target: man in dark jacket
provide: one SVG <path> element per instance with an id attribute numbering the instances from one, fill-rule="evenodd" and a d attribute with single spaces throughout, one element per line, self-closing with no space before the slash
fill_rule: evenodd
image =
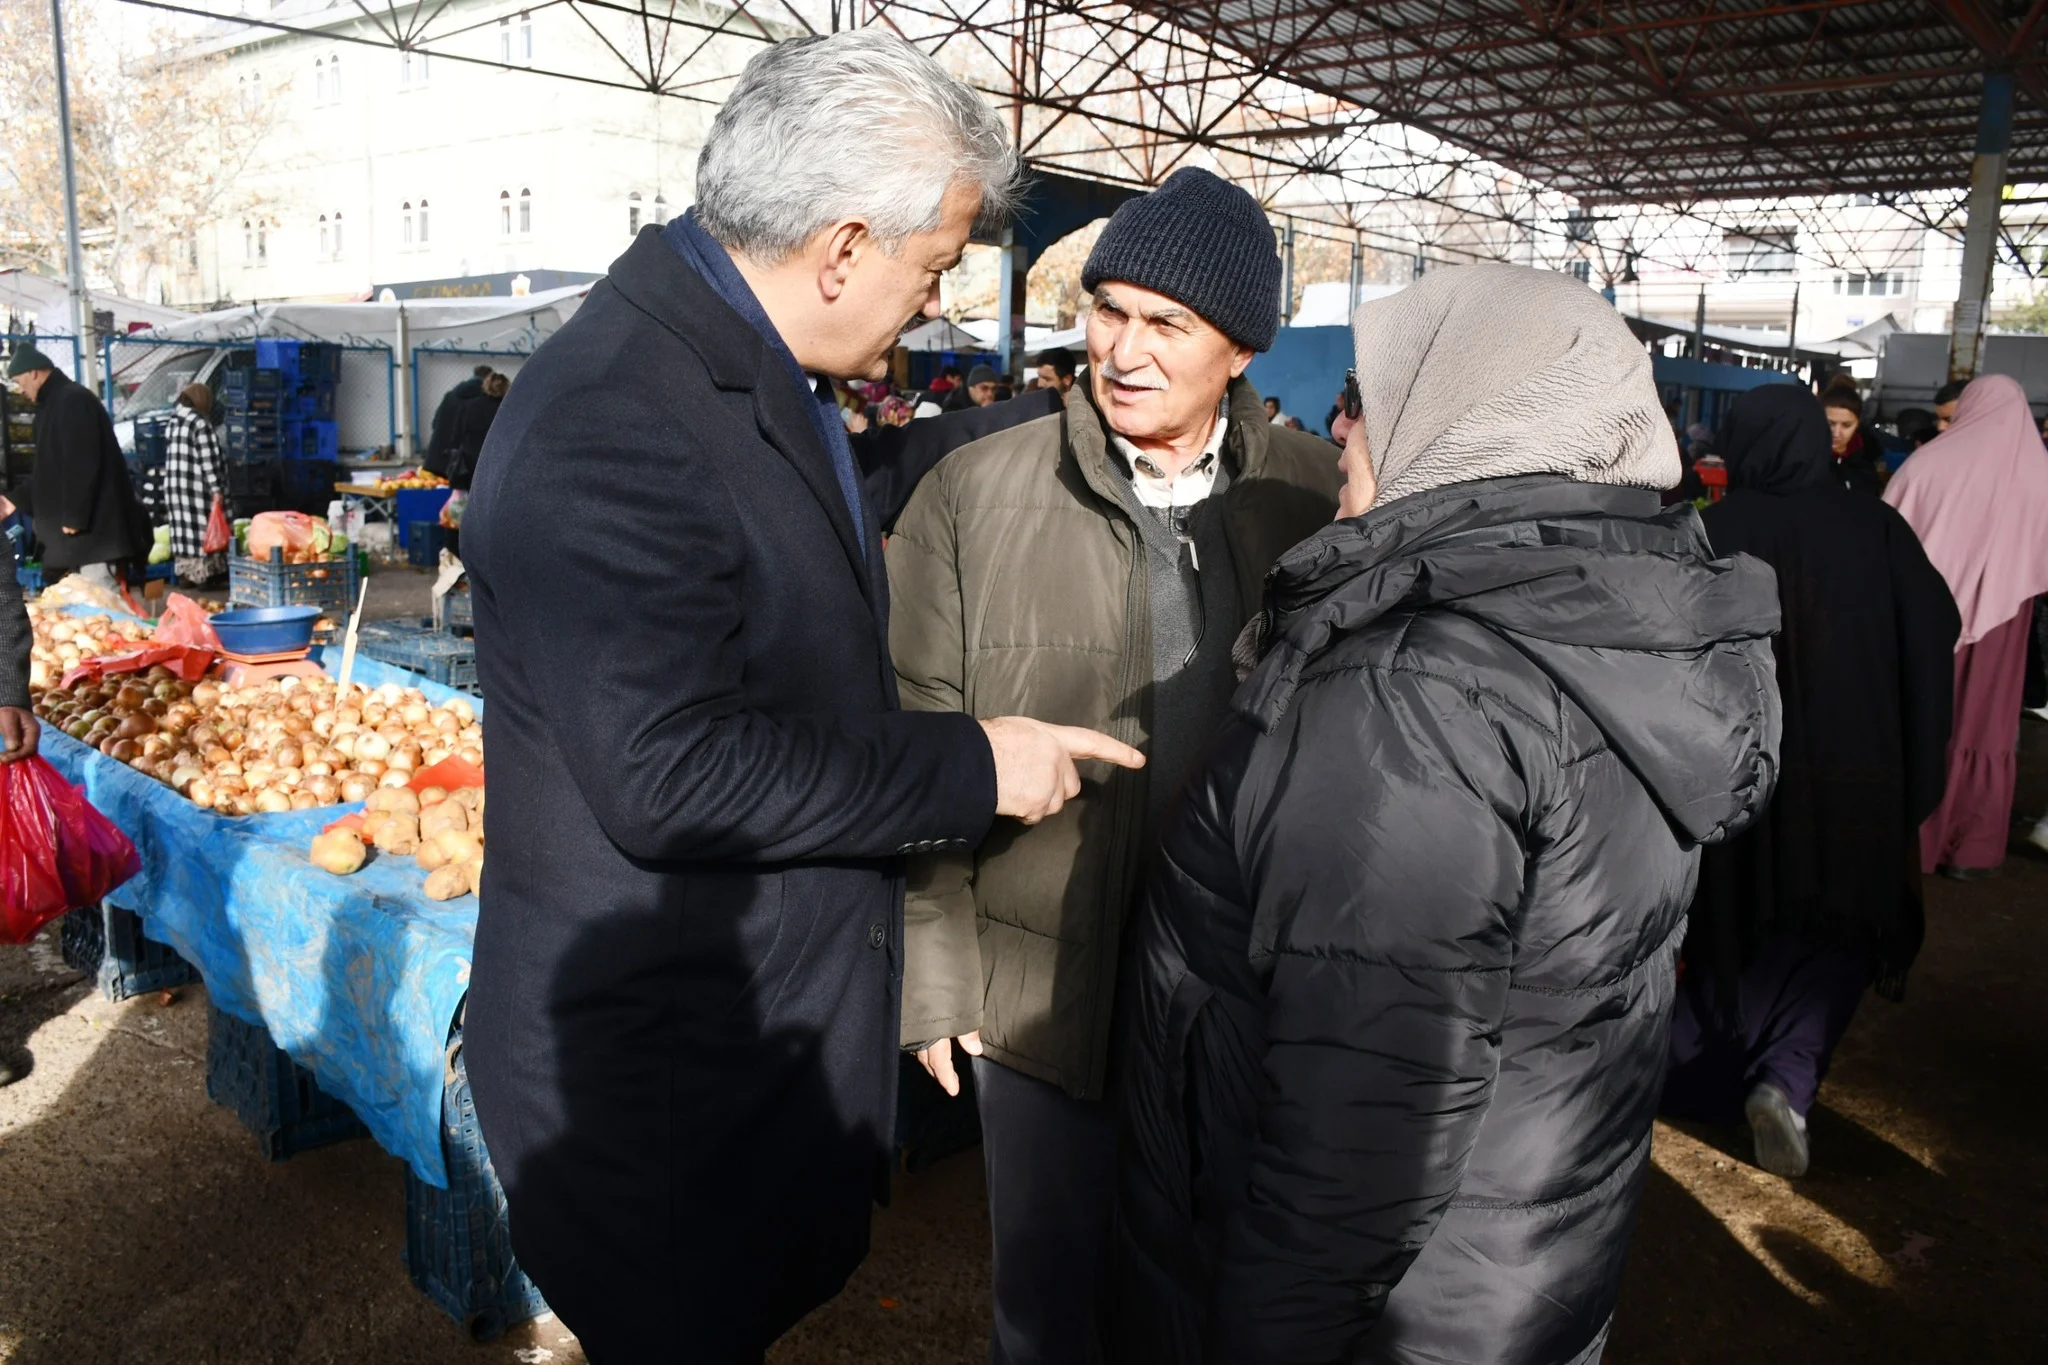
<path id="1" fill-rule="evenodd" d="M 498 415 L 478 466 L 464 529 L 488 726 L 490 867 L 484 879 L 465 1043 L 479 1117 L 508 1197 L 515 1252 L 595 1364 L 759 1362 L 768 1343 L 839 1288 L 866 1250 L 870 1199 L 885 1186 L 894 1115 L 903 854 L 974 844 L 998 813 L 1038 821 L 1080 788 L 1075 759 L 1143 760 L 1108 737 L 1022 720 L 905 713 L 896 707 L 879 536 L 836 412 L 816 399 L 807 374 L 877 378 L 906 318 L 937 315 L 937 279 L 959 259 L 976 217 L 1009 202 L 1016 166 L 1001 119 L 975 94 L 903 41 L 871 29 L 773 45 L 751 60 L 709 131 L 690 215 L 643 231 L 570 323 L 541 346 Z M 848 141 L 919 146 L 892 179 L 838 155 Z"/>
<path id="2" fill-rule="evenodd" d="M 1784 714 L 1781 774 L 1770 810 L 1752 830 L 1706 851 L 1688 929 L 1685 978 L 1674 1023 L 1666 1111 L 1715 1123 L 1750 1122 L 1758 1165 L 1784 1177 L 1804 1175 L 1808 1162 L 1807 1113 L 1867 985 L 1898 1000 L 1924 934 L 1916 852 L 1920 825 L 1940 804 L 1947 777 L 1959 615 L 1947 585 L 1898 511 L 1837 484 L 1824 407 L 1802 384 L 1773 384 L 1745 393 L 1731 405 L 1715 448 L 1727 464 L 1730 492 L 1701 515 L 1717 553 L 1753 555 L 1775 569 L 1784 624 L 1774 652 Z"/>
<path id="3" fill-rule="evenodd" d="M 1234 684 L 1230 645 L 1257 604 L 1260 580 L 1278 554 L 1327 523 L 1335 508 L 1336 465 L 1327 443 L 1270 425 L 1243 370 L 1276 336 L 1281 267 L 1264 213 L 1247 191 L 1191 168 L 1118 210 L 1096 244 L 1081 278 L 1095 298 L 1088 331 L 1089 383 L 1069 390 L 1060 415 L 1016 427 L 951 455 L 915 494 L 889 545 L 893 652 L 908 706 L 949 711 L 1010 710 L 1107 730 L 1148 753 L 1147 770 L 1091 783 L 1060 817 L 1035 830 L 1003 829 L 977 856 L 963 851 L 914 863 L 907 919 L 904 1038 L 948 1090 L 957 1088 L 952 1038 L 974 1057 L 994 1241 L 994 1365 L 1083 1365 L 1095 1346 L 1094 1309 L 1110 1235 L 1115 1117 L 1107 1065 L 1121 929 L 1162 814 L 1223 717 Z"/>
<path id="4" fill-rule="evenodd" d="M 446 475 L 448 463 L 457 446 L 459 417 L 463 406 L 483 393 L 483 383 L 493 372 L 490 365 L 477 365 L 472 376 L 459 382 L 444 395 L 435 410 L 430 429 L 430 435 L 423 459 L 423 466 L 427 471 L 440 475 Z"/>
<path id="5" fill-rule="evenodd" d="M 115 585 L 113 565 L 147 556 L 152 538 L 147 518 L 132 490 L 127 468 L 106 409 L 89 389 L 72 381 L 32 344 L 17 348 L 9 363 L 8 376 L 36 406 L 35 426 L 36 461 L 31 483 L 31 513 L 48 578 L 73 569 L 109 589 Z"/>
<path id="6" fill-rule="evenodd" d="M 862 474 L 863 490 L 885 534 L 891 532 L 918 485 L 946 455 L 984 437 L 1060 412 L 1065 391 L 1056 387 L 1031 390 L 1003 402 L 943 413 L 897 426 L 874 423 L 849 438 Z"/>
<path id="7" fill-rule="evenodd" d="M 1348 437 L 1341 521 L 1283 556 L 1270 577 L 1255 666 L 1170 831 L 1138 923 L 1124 1071 L 1117 1363 L 1581 1365 L 1600 1356 L 1647 1167 L 1680 942 L 1700 845 L 1744 827 L 1769 797 L 1779 723 L 1768 641 L 1779 617 L 1769 569 L 1752 559 L 1715 560 L 1690 506 L 1660 510 L 1655 490 L 1677 479 L 1678 459 L 1643 352 L 1609 304 L 1567 276 L 1498 265 L 1438 271 L 1356 316 L 1362 420 Z"/>

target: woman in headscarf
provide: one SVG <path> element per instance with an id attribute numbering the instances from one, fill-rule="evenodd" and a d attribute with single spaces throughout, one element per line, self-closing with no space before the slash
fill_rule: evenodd
<path id="1" fill-rule="evenodd" d="M 1954 660 L 1955 723 L 1948 752 L 1946 792 L 1938 808 L 1920 829 L 1922 868 L 1967 880 L 1995 875 L 2005 857 L 2016 776 L 2016 743 L 2032 600 L 2048 590 L 2048 458 L 2019 383 L 2007 376 L 1984 376 L 1966 387 L 1950 428 L 1911 457 L 1894 477 L 1883 495 L 1914 529 L 1934 566 L 1947 582 L 1961 615 L 1961 632 Z"/>
<path id="2" fill-rule="evenodd" d="M 205 384 L 193 382 L 180 391 L 167 422 L 163 485 L 175 573 L 179 581 L 191 587 L 205 586 L 227 572 L 226 553 L 205 554 L 204 545 L 207 525 L 215 497 L 225 497 L 226 480 L 222 450 L 210 419 L 213 395 Z"/>
<path id="3" fill-rule="evenodd" d="M 1117 1362 L 1591 1362 L 1600 1356 L 1644 1179 L 1697 847 L 1747 826 L 1769 797 L 1779 730 L 1769 639 L 1779 619 L 1772 574 L 1760 561 L 1715 559 L 1692 507 L 1659 508 L 1680 467 L 1643 348 L 1601 297 L 1565 275 L 1491 265 L 1443 269 L 1355 315 L 1363 417 L 1346 442 L 1340 521 L 1281 557 L 1269 576 L 1266 611 L 1239 646 L 1252 668 L 1219 739 L 1184 791 L 1138 921 L 1124 1002 Z"/>
<path id="4" fill-rule="evenodd" d="M 1783 626 L 1774 648 L 1784 722 L 1778 790 L 1764 819 L 1741 836 L 1705 850 L 1687 938 L 1685 973 L 1673 1026 L 1666 1112 L 1716 1123 L 1750 1122 L 1758 1166 L 1782 1176 L 1802 1176 L 1809 1165 L 1805 1118 L 1866 986 L 1897 1000 L 1923 935 L 1915 832 L 1941 799 L 1950 723 L 1953 653 L 1960 622 L 1948 589 L 1904 520 L 1882 501 L 1843 489 L 1834 477 L 1828 416 L 1809 390 L 1791 383 L 1754 389 L 1732 403 L 1719 444 L 1731 492 L 1701 515 L 1716 553 L 1754 555 L 1775 569 Z"/>

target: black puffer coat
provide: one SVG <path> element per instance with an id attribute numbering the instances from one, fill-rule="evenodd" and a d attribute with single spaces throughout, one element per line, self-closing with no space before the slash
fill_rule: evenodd
<path id="1" fill-rule="evenodd" d="M 1780 720 L 1769 639 L 1779 620 L 1772 572 L 1757 560 L 1715 561 L 1691 507 L 1659 510 L 1656 494 L 1535 476 L 1442 487 L 1334 526 L 1283 556 L 1268 579 L 1269 645 L 1207 765 L 1188 788 L 1136 927 L 1121 1078 L 1126 1129 L 1119 1195 L 1117 1362 L 1568 1362 L 1594 1359 L 1603 1341 L 1644 1176 L 1697 847 L 1749 824 L 1771 792 Z"/>

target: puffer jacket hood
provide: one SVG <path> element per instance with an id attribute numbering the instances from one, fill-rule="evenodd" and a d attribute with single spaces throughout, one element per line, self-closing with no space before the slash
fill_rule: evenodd
<path id="1" fill-rule="evenodd" d="M 1278 559 L 1267 579 L 1267 611 L 1253 624 L 1259 660 L 1235 698 L 1235 707 L 1269 734 L 1285 713 L 1307 664 L 1338 635 L 1363 628 L 1391 612 L 1428 606 L 1478 621 L 1511 642 L 1591 718 L 1685 840 L 1711 844 L 1743 829 L 1759 815 L 1773 788 L 1781 718 L 1770 639 L 1780 624 L 1773 570 L 1750 556 L 1715 559 L 1696 512 L 1688 504 L 1660 510 L 1656 494 L 1541 475 L 1450 485 L 1402 499 L 1333 525 Z"/>

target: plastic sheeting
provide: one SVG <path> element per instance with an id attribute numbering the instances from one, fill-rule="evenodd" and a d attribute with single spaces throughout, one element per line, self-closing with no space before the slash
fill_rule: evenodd
<path id="1" fill-rule="evenodd" d="M 307 846 L 323 826 L 359 805 L 236 819 L 202 811 L 175 791 L 45 726 L 42 753 L 134 842 L 143 859 L 140 873 L 110 898 L 141 916 L 149 936 L 170 945 L 202 973 L 213 1003 L 240 1019 L 265 1026 L 278 1046 L 317 1077 L 322 1087 L 351 1106 L 379 1143 L 436 1188 L 448 1186 L 440 1136 L 446 1040 L 467 986 L 478 904 L 471 895 L 437 903 L 422 894 L 424 875 L 412 859 L 377 857 L 352 877 L 333 877 L 308 863 Z M 436 702 L 460 695 L 401 670 L 357 657 L 355 681 L 416 687 Z M 338 650 L 321 654 L 330 671 L 339 670 Z"/>

